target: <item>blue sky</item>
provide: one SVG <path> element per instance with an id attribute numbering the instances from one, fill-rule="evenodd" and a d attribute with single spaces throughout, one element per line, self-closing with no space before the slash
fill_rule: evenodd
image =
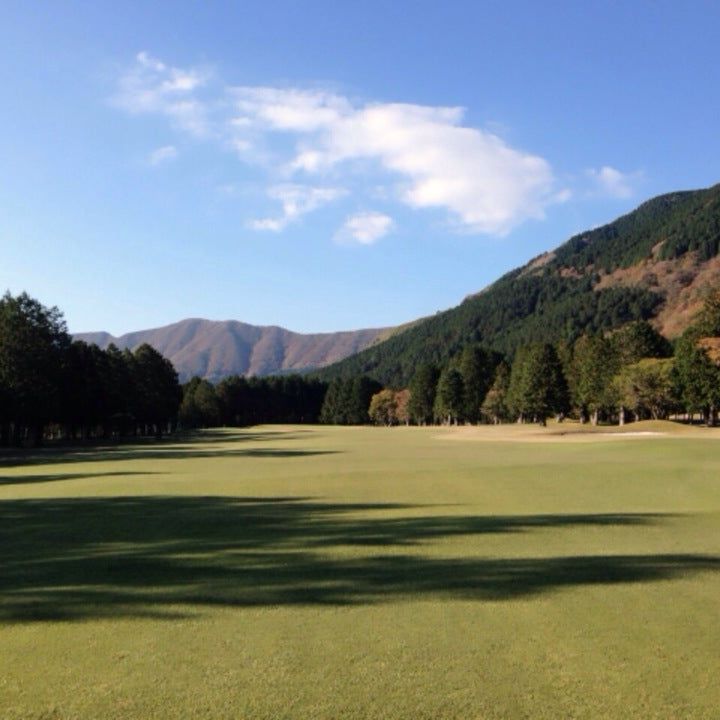
<path id="1" fill-rule="evenodd" d="M 233 319 L 317 332 L 398 324 L 451 306 L 514 267 L 580 231 L 613 219 L 653 195 L 677 189 L 704 187 L 720 181 L 720 63 L 716 60 L 720 5 L 708 2 L 303 2 L 18 2 L 6 0 L 0 5 L 0 78 L 4 98 L 0 121 L 0 288 L 32 295 L 63 310 L 72 332 L 104 329 L 117 334 L 194 317 Z"/>

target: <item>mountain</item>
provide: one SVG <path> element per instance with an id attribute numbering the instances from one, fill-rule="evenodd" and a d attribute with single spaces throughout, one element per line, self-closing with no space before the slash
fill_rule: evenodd
<path id="1" fill-rule="evenodd" d="M 213 321 L 201 319 L 188 319 L 163 327 L 129 333 L 116 338 L 104 331 L 74 334 L 75 339 L 96 344 L 104 348 L 113 343 L 121 349 L 128 348 L 133 349 L 144 343 L 148 343 L 173 362 L 183 382 L 195 375 L 214 381 L 233 374 L 264 375 L 305 371 L 322 367 L 358 352 L 392 333 L 392 329 L 368 329 L 344 332 L 313 334 L 300 334 L 278 327 L 261 327 L 234 321 Z"/>
<path id="2" fill-rule="evenodd" d="M 608 331 L 640 318 L 648 320 L 670 338 L 679 335 L 697 312 L 708 289 L 720 286 L 720 184 L 704 190 L 677 192 L 650 199 L 633 211 L 604 226 L 574 236 L 554 250 L 505 275 L 484 290 L 465 299 L 459 306 L 425 319 L 317 373 L 324 379 L 366 374 L 388 386 L 405 386 L 422 363 L 444 363 L 468 343 L 477 342 L 512 357 L 518 347 L 533 341 L 571 341 L 584 332 Z"/>

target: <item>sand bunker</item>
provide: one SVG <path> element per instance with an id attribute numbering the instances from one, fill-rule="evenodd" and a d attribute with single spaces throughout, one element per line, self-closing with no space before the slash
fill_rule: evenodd
<path id="1" fill-rule="evenodd" d="M 648 438 L 689 438 L 720 439 L 720 428 L 695 427 L 667 421 L 642 421 L 624 426 L 612 426 L 595 427 L 574 422 L 552 423 L 546 427 L 530 424 L 512 424 L 492 426 L 464 426 L 444 428 L 432 437 L 439 440 L 457 440 L 491 442 L 595 442 L 625 440 Z"/>

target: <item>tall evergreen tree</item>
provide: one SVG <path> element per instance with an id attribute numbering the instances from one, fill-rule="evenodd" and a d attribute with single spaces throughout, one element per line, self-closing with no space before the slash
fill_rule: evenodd
<path id="1" fill-rule="evenodd" d="M 342 413 L 342 406 L 344 400 L 346 381 L 341 378 L 336 378 L 330 382 L 322 407 L 320 415 L 320 422 L 324 424 L 341 424 L 344 420 Z"/>
<path id="2" fill-rule="evenodd" d="M 708 425 L 715 424 L 717 411 L 720 406 L 720 369 L 709 357 L 706 350 L 698 344 L 697 336 L 697 329 L 692 329 L 677 342 L 676 349 L 674 371 L 680 402 L 688 413 L 700 412 Z"/>
<path id="3" fill-rule="evenodd" d="M 371 399 L 373 395 L 383 389 L 380 384 L 366 376 L 361 376 L 353 379 L 348 385 L 348 389 L 346 397 L 345 418 L 345 423 L 354 425 L 365 424 L 369 422 L 369 415 L 368 413 Z"/>
<path id="4" fill-rule="evenodd" d="M 3 425 L 0 434 L 6 441 L 41 443 L 44 424 L 59 416 L 60 391 L 65 355 L 71 342 L 62 314 L 56 307 L 47 308 L 24 292 L 15 298 L 8 292 L 0 300 L 0 384 L 7 403 Z"/>
<path id="5" fill-rule="evenodd" d="M 524 348 L 518 354 L 512 368 L 508 392 L 508 403 L 512 411 L 522 420 L 534 420 L 545 426 L 547 416 L 553 413 L 561 414 L 567 411 L 568 403 L 568 392 L 559 357 L 553 346 L 549 344 L 535 344 Z"/>
<path id="6" fill-rule="evenodd" d="M 465 395 L 462 376 L 459 370 L 453 367 L 448 367 L 443 370 L 439 378 L 435 400 L 434 413 L 437 420 L 447 424 L 460 422 L 463 418 L 465 402 Z"/>
<path id="7" fill-rule="evenodd" d="M 194 376 L 190 381 L 183 386 L 183 396 L 177 417 L 183 428 L 200 428 L 213 427 L 221 424 L 223 419 L 222 406 L 214 386 L 206 380 Z"/>
<path id="8" fill-rule="evenodd" d="M 462 377 L 464 392 L 464 405 L 463 414 L 467 422 L 475 423 L 479 421 L 481 416 L 481 407 L 487 393 L 493 381 L 495 369 L 499 361 L 498 355 L 476 345 L 469 345 L 464 348 L 461 354 L 458 367 Z"/>
<path id="9" fill-rule="evenodd" d="M 618 360 L 612 344 L 600 335 L 582 335 L 574 345 L 569 381 L 572 400 L 583 422 L 589 414 L 593 424 L 597 424 L 600 412 L 609 404 L 607 393 L 610 383 L 618 368 Z"/>
<path id="10" fill-rule="evenodd" d="M 136 390 L 135 405 L 135 420 L 159 438 L 176 417 L 182 398 L 182 390 L 178 381 L 178 375 L 171 363 L 146 342 L 133 353 L 132 374 Z"/>
<path id="11" fill-rule="evenodd" d="M 438 370 L 434 365 L 426 364 L 420 367 L 409 384 L 410 397 L 408 409 L 411 420 L 420 426 L 432 422 L 436 391 L 439 374 Z"/>

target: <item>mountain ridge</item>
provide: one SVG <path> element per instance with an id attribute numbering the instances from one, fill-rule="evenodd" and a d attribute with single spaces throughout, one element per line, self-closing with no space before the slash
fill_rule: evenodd
<path id="1" fill-rule="evenodd" d="M 146 342 L 172 361 L 183 381 L 195 375 L 214 381 L 230 375 L 265 375 L 313 370 L 335 362 L 366 347 L 391 332 L 394 328 L 374 328 L 328 333 L 297 333 L 276 325 L 258 326 L 234 320 L 217 321 L 200 318 L 187 318 L 178 322 L 155 328 L 130 332 L 116 337 L 104 331 L 76 333 L 72 337 L 105 348 L 112 343 L 121 349 L 133 349 Z"/>
<path id="2" fill-rule="evenodd" d="M 572 341 L 584 332 L 607 332 L 635 320 L 648 320 L 670 337 L 680 335 L 702 304 L 704 294 L 720 281 L 720 184 L 705 189 L 670 192 L 645 201 L 633 210 L 604 225 L 576 234 L 555 248 L 506 273 L 481 291 L 467 296 L 458 306 L 445 310 L 317 373 L 323 380 L 365 374 L 388 386 L 405 386 L 422 363 L 444 364 L 465 345 L 478 342 L 511 358 L 520 346 L 533 342 Z"/>

